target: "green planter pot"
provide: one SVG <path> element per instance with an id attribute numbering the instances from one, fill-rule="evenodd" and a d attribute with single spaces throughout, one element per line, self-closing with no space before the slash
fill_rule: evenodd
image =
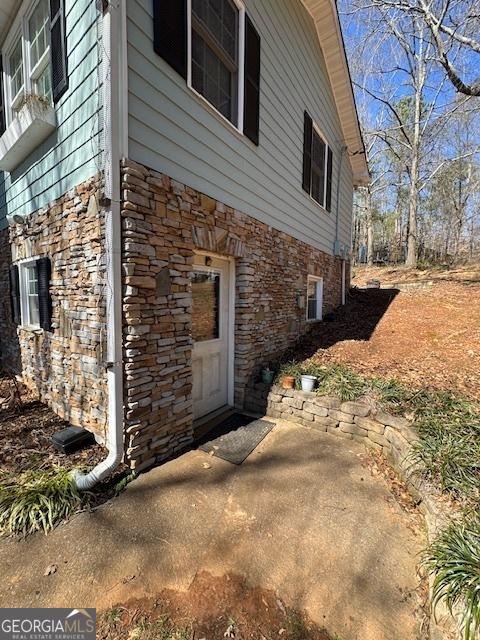
<path id="1" fill-rule="evenodd" d="M 262 370 L 262 382 L 265 384 L 272 384 L 274 377 L 274 372 L 269 370 Z"/>

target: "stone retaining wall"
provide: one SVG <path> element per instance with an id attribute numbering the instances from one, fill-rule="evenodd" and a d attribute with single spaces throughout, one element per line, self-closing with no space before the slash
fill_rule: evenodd
<path id="1" fill-rule="evenodd" d="M 122 168 L 123 267 L 124 275 L 124 344 L 127 451 L 132 467 L 139 470 L 165 458 L 185 446 L 193 438 L 192 361 L 192 293 L 190 278 L 195 250 L 200 250 L 235 259 L 235 312 L 234 381 L 235 407 L 244 408 L 246 387 L 264 363 L 274 360 L 308 330 L 305 303 L 308 275 L 322 276 L 324 283 L 324 312 L 331 311 L 341 303 L 341 260 L 333 257 L 164 175 L 127 159 Z"/>
<path id="2" fill-rule="evenodd" d="M 314 392 L 305 392 L 289 389 L 284 389 L 278 385 L 271 387 L 262 383 L 258 383 L 249 388 L 249 406 L 258 408 L 266 406 L 266 414 L 272 417 L 284 419 L 348 440 L 353 440 L 380 451 L 388 457 L 418 503 L 419 510 L 424 516 L 428 540 L 432 541 L 448 521 L 441 505 L 428 485 L 411 472 L 409 457 L 412 443 L 419 439 L 411 422 L 402 417 L 373 409 L 368 401 L 342 402 L 339 398 L 331 396 L 321 396 Z M 452 616 L 442 602 L 435 613 L 431 612 L 429 635 L 430 640 L 459 640 L 461 636 L 460 615 Z"/>
<path id="3" fill-rule="evenodd" d="M 334 396 L 321 396 L 313 392 L 305 392 L 288 389 L 275 385 L 267 395 L 267 412 L 269 416 L 293 421 L 320 431 L 327 432 L 342 438 L 361 442 L 390 455 L 397 461 L 402 461 L 411 442 L 416 440 L 417 436 L 409 421 L 404 418 L 379 411 L 373 412 L 368 404 L 359 401 L 353 402 L 343 402 Z M 257 394 L 265 395 L 266 385 L 255 385 Z"/>
<path id="4" fill-rule="evenodd" d="M 100 177 L 95 177 L 86 181 L 46 207 L 26 217 L 25 223 L 13 225 L 9 230 L 13 259 L 20 260 L 31 257 L 50 257 L 52 269 L 50 291 L 52 299 L 52 332 L 20 327 L 16 330 L 20 347 L 23 380 L 27 386 L 37 392 L 41 400 L 47 404 L 59 415 L 74 425 L 88 428 L 101 438 L 105 439 L 107 404 L 105 362 L 106 337 L 104 283 L 105 267 L 103 257 L 104 216 L 97 204 L 101 186 Z M 9 306 L 9 299 L 3 298 L 2 303 Z"/>

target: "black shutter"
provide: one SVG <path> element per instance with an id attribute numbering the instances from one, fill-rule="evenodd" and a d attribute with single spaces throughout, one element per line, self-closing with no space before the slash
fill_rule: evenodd
<path id="1" fill-rule="evenodd" d="M 304 117 L 304 135 L 303 158 L 303 177 L 302 188 L 310 195 L 311 193 L 311 180 L 312 158 L 312 146 L 313 124 L 312 119 L 305 110 Z"/>
<path id="2" fill-rule="evenodd" d="M 52 90 L 54 103 L 56 103 L 68 88 L 67 48 L 65 17 L 65 0 L 50 0 L 50 39 L 51 51 L 52 73 Z"/>
<path id="3" fill-rule="evenodd" d="M 4 98 L 3 83 L 3 57 L 0 53 L 0 136 L 5 132 L 6 128 L 6 119 Z"/>
<path id="4" fill-rule="evenodd" d="M 40 327 L 47 331 L 51 330 L 52 305 L 50 293 L 51 263 L 49 258 L 40 258 L 36 262 L 38 285 L 39 309 Z"/>
<path id="5" fill-rule="evenodd" d="M 187 78 L 187 0 L 153 0 L 154 30 L 154 50 L 160 56 L 176 71 L 185 79 Z"/>
<path id="6" fill-rule="evenodd" d="M 261 40 L 248 15 L 245 18 L 245 69 L 244 92 L 244 134 L 253 142 L 258 146 L 259 142 L 260 91 L 260 75 L 261 65 L 260 61 L 261 53 Z"/>
<path id="7" fill-rule="evenodd" d="M 327 211 L 331 212 L 332 198 L 332 184 L 333 162 L 333 153 L 330 147 L 328 147 L 327 156 L 327 164 L 326 187 L 326 207 Z"/>
<path id="8" fill-rule="evenodd" d="M 19 269 L 17 265 L 11 265 L 9 274 L 10 276 L 10 289 L 11 311 L 12 319 L 15 324 L 19 325 L 21 321 L 20 291 L 19 282 Z"/>

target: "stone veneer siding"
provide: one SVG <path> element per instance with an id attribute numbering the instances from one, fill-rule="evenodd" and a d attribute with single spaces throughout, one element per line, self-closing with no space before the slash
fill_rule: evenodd
<path id="1" fill-rule="evenodd" d="M 9 274 L 11 263 L 11 248 L 9 240 L 9 229 L 0 230 L 0 325 L 1 329 L 0 336 L 0 367 L 3 371 L 16 374 L 20 373 L 21 368 L 20 359 L 20 351 L 16 325 L 14 324 L 12 316 L 10 300 L 10 278 Z"/>
<path id="2" fill-rule="evenodd" d="M 324 312 L 332 310 L 341 303 L 341 261 L 188 187 L 142 165 L 126 160 L 122 170 L 122 190 L 124 297 L 123 302 L 127 453 L 133 468 L 141 469 L 169 456 L 185 446 L 193 437 L 192 415 L 191 318 L 192 295 L 189 277 L 195 249 L 234 257 L 236 262 L 235 323 L 235 405 L 241 409 L 244 405 L 246 387 L 261 365 L 275 359 L 307 330 L 306 309 L 299 307 L 298 296 L 306 297 L 307 275 L 323 276 L 324 282 Z"/>
<path id="3" fill-rule="evenodd" d="M 52 332 L 19 327 L 17 331 L 20 345 L 23 380 L 28 387 L 38 392 L 40 399 L 50 406 L 56 413 L 74 425 L 88 428 L 103 440 L 106 434 L 107 408 L 106 377 L 104 364 L 106 336 L 104 290 L 104 263 L 102 257 L 103 248 L 104 217 L 97 204 L 101 186 L 99 176 L 83 183 L 46 207 L 27 217 L 24 225 L 11 226 L 10 237 L 14 259 L 48 256 L 51 260 Z"/>

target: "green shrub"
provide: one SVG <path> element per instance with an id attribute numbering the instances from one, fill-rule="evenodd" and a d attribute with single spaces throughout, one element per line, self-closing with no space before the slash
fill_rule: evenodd
<path id="1" fill-rule="evenodd" d="M 0 479 L 0 534 L 5 535 L 21 534 L 25 536 L 36 531 L 42 530 L 46 533 L 52 529 L 58 522 L 66 518 L 79 509 L 82 503 L 82 498 L 77 489 L 69 471 L 58 467 L 48 471 L 29 471 L 17 476 L 10 474 L 1 474 Z"/>
<path id="2" fill-rule="evenodd" d="M 424 559 L 424 563 L 430 573 L 434 576 L 433 589 L 433 604 L 434 609 L 442 599 L 451 611 L 458 605 L 463 609 L 464 636 L 465 640 L 473 640 L 480 629 L 480 518 L 478 513 L 461 522 L 452 524 L 439 535 L 429 548 Z"/>

